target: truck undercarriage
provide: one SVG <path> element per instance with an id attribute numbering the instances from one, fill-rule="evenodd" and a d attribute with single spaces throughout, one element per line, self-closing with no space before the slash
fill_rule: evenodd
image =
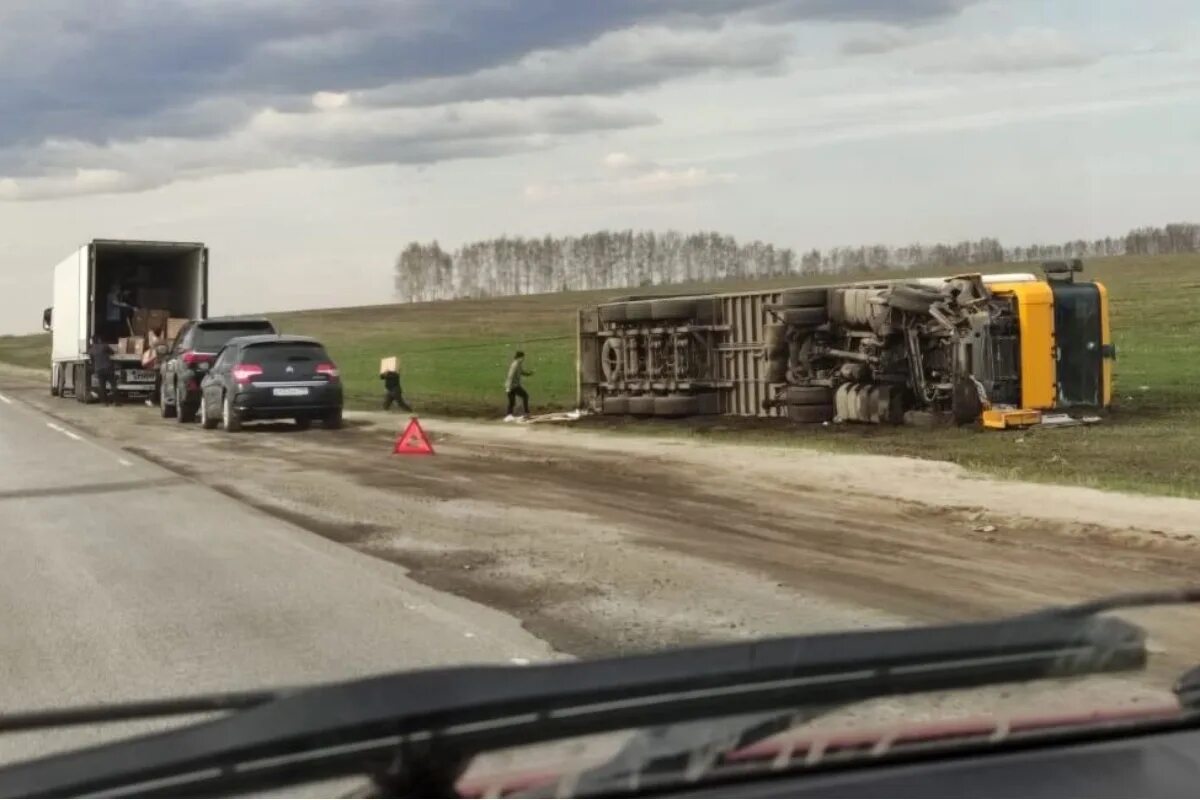
<path id="1" fill-rule="evenodd" d="M 630 298 L 579 312 L 579 384 L 581 405 L 601 413 L 667 416 L 720 413 L 747 416 L 784 416 L 803 422 L 901 423 L 910 412 L 928 412 L 964 423 L 977 420 L 986 407 L 1016 408 L 1021 405 L 1021 343 L 1017 301 L 1011 292 L 993 292 L 980 274 L 952 278 L 874 282 L 706 297 Z"/>

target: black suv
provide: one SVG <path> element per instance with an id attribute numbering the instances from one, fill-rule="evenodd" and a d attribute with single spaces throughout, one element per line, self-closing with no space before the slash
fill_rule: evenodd
<path id="1" fill-rule="evenodd" d="M 200 381 L 204 374 L 202 365 L 210 366 L 223 346 L 231 339 L 240 336 L 277 333 L 276 327 L 267 319 L 262 317 L 223 317 L 187 322 L 180 331 L 171 350 L 159 357 L 159 404 L 162 418 L 174 417 L 180 422 L 192 422 L 199 408 L 200 396 Z"/>
<path id="2" fill-rule="evenodd" d="M 262 335 L 232 338 L 222 350 L 201 383 L 200 419 L 204 429 L 214 429 L 219 423 L 227 431 L 238 431 L 243 421 L 290 418 L 301 428 L 307 428 L 314 419 L 319 419 L 327 429 L 340 427 L 342 423 L 343 391 L 339 370 L 319 341 L 301 336 Z"/>

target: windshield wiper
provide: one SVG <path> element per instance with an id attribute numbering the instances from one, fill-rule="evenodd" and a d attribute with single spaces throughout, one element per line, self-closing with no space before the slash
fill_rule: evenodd
<path id="1" fill-rule="evenodd" d="M 464 667 L 397 674 L 297 691 L 222 718 L 180 729 L 55 756 L 0 769 L 0 796 L 123 795 L 166 796 L 242 793 L 350 775 L 373 774 L 382 793 L 424 796 L 448 795 L 469 759 L 482 752 L 573 736 L 758 712 L 825 707 L 883 696 L 1139 668 L 1146 663 L 1145 634 L 1140 628 L 1118 619 L 1052 613 L 979 623 L 815 635 L 709 646 L 601 660 L 521 666 Z"/>

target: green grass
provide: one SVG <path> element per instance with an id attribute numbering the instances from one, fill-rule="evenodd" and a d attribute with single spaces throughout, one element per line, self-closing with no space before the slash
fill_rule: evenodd
<path id="1" fill-rule="evenodd" d="M 859 426 L 805 427 L 722 419 L 672 424 L 648 421 L 624 425 L 628 431 L 793 444 L 831 449 L 943 459 L 1006 477 L 1200 497 L 1200 411 L 1195 404 L 1200 378 L 1200 255 L 1098 259 L 1087 262 L 1087 275 L 1103 281 L 1110 291 L 1114 336 L 1118 349 L 1115 408 L 1103 424 L 1088 428 L 983 433 L 972 429 L 924 429 Z M 401 355 L 405 395 L 421 412 L 496 416 L 503 408 L 502 382 L 511 352 L 520 347 L 528 353 L 527 366 L 537 373 L 526 381 L 536 409 L 570 408 L 575 402 L 574 312 L 578 307 L 637 290 L 623 290 L 283 313 L 271 315 L 285 332 L 310 334 L 323 339 L 342 368 L 351 407 L 373 407 L 382 395 L 377 362 L 382 355 Z M 0 360 L 43 368 L 48 362 L 48 336 L 0 337 Z M 730 283 L 704 289 L 733 290 L 805 283 L 792 278 L 778 281 Z M 696 291 L 694 287 L 672 287 L 671 291 Z"/>

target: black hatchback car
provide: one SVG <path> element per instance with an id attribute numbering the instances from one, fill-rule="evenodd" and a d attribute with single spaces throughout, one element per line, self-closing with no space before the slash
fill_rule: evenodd
<path id="1" fill-rule="evenodd" d="M 200 420 L 205 429 L 214 429 L 220 424 L 226 431 L 237 431 L 245 421 L 258 420 L 293 419 L 299 427 L 306 428 L 316 419 L 329 429 L 342 426 L 343 389 L 338 368 L 320 342 L 307 336 L 259 335 L 234 338 L 227 342 L 201 383 Z"/>
<path id="2" fill-rule="evenodd" d="M 159 358 L 159 405 L 162 418 L 175 418 L 182 423 L 192 422 L 198 412 L 200 401 L 200 382 L 204 375 L 205 365 L 211 366 L 222 346 L 232 338 L 251 335 L 276 334 L 277 330 L 269 320 L 263 317 L 222 317 L 187 322 L 179 332 L 172 348 Z"/>

